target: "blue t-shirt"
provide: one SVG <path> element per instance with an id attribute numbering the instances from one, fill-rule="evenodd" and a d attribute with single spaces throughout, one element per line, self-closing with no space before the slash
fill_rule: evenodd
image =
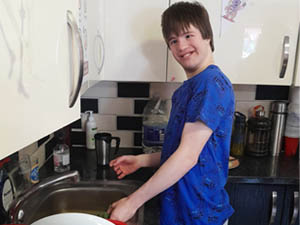
<path id="1" fill-rule="evenodd" d="M 193 77 L 185 81 L 174 93 L 172 97 L 172 107 L 168 124 L 165 136 L 165 140 L 161 157 L 161 165 L 174 153 L 179 146 L 185 122 L 192 122 L 201 121 L 213 131 L 211 136 L 205 145 L 199 157 L 197 164 L 175 184 L 160 194 L 161 204 L 160 225 L 222 225 L 234 212 L 230 204 L 228 195 L 224 187 L 226 183 L 228 174 L 228 164 L 234 107 L 235 102 L 233 89 L 230 81 L 221 71 L 216 65 L 210 65 L 205 70 Z"/>

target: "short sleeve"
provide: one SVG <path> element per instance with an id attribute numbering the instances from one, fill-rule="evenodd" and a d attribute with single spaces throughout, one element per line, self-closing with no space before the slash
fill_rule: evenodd
<path id="1" fill-rule="evenodd" d="M 210 74 L 205 80 L 205 78 L 197 81 L 193 87 L 193 92 L 187 107 L 187 115 L 186 122 L 192 122 L 199 121 L 203 122 L 207 126 L 214 131 L 219 125 L 221 120 L 225 118 L 225 114 L 228 113 L 233 105 L 234 100 L 234 96 L 231 83 L 228 81 L 224 75 L 220 73 L 216 73 L 215 75 Z"/>

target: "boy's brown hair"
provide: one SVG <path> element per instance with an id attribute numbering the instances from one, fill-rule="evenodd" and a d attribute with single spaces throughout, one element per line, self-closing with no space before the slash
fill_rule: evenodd
<path id="1" fill-rule="evenodd" d="M 167 9 L 163 12 L 161 23 L 163 35 L 166 42 L 168 45 L 168 39 L 171 34 L 174 33 L 178 36 L 181 31 L 186 31 L 191 24 L 198 29 L 202 35 L 203 39 L 210 39 L 210 46 L 212 51 L 214 51 L 213 33 L 209 19 L 209 16 L 207 10 L 200 3 L 196 2 L 191 3 L 189 2 L 178 2 L 173 4 Z"/>

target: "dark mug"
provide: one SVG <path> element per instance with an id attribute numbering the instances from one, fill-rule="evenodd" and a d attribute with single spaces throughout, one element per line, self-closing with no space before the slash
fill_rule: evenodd
<path id="1" fill-rule="evenodd" d="M 120 138 L 118 137 L 111 137 L 113 136 L 109 133 L 98 133 L 94 135 L 95 140 L 96 152 L 97 160 L 97 164 L 100 165 L 104 166 L 108 165 L 111 157 L 111 146 L 112 140 L 115 140 L 116 142 L 115 151 L 114 155 L 115 154 L 118 152 L 120 143 Z"/>

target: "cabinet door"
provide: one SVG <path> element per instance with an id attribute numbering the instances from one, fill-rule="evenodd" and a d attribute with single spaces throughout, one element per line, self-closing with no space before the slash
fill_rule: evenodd
<path id="1" fill-rule="evenodd" d="M 293 85 L 299 87 L 300 85 L 300 20 L 299 18 L 299 23 L 298 36 L 298 42 L 296 58 L 295 66 L 294 75 Z M 300 3 L 299 5 L 299 16 L 300 18 Z"/>
<path id="2" fill-rule="evenodd" d="M 166 81 L 166 61 L 167 47 L 163 39 L 160 22 L 162 12 L 168 7 L 168 1 L 164 0 L 105 0 L 105 27 L 104 32 L 105 54 L 105 59 L 101 80 L 122 81 Z"/>
<path id="3" fill-rule="evenodd" d="M 213 1 L 209 0 L 198 0 L 198 2 L 202 3 L 207 10 L 209 14 L 211 26 L 212 26 L 214 36 L 218 33 L 220 26 L 221 5 L 221 0 L 215 0 Z M 177 62 L 174 58 L 170 50 L 168 50 L 168 55 L 167 76 L 167 81 L 172 82 L 182 82 L 187 79 L 185 71 L 183 69 Z M 171 0 L 171 4 L 173 4 L 180 1 L 181 0 Z M 194 1 L 190 0 L 189 2 L 193 2 Z"/>
<path id="4" fill-rule="evenodd" d="M 82 94 L 101 79 L 100 73 L 101 73 L 105 57 L 104 43 L 103 39 L 104 27 L 104 19 L 105 1 L 98 1 L 80 0 L 79 17 L 79 25 L 83 38 L 83 44 L 85 52 L 85 73 L 83 82 L 83 86 L 81 90 L 81 94 Z"/>
<path id="5" fill-rule="evenodd" d="M 80 70 L 78 62 L 78 45 L 76 45 L 74 33 L 70 31 L 67 21 L 67 11 L 70 10 L 76 16 L 77 5 L 77 1 L 67 0 L 62 1 L 56 0 L 51 1 L 43 0 L 22 1 L 8 0 L 1 0 L 0 5 L 0 65 L 1 69 L 0 86 L 2 102 L 0 124 L 1 146 L 0 159 L 32 143 L 79 118 L 80 118 L 80 107 L 77 100 L 72 108 L 69 107 L 71 100 L 70 96 L 75 93 L 74 90 L 78 83 L 78 75 L 74 76 L 74 74 L 78 74 Z"/>
<path id="6" fill-rule="evenodd" d="M 286 189 L 286 195 L 284 205 L 284 210 L 282 220 L 282 225 L 299 225 L 299 185 L 288 185 Z"/>
<path id="7" fill-rule="evenodd" d="M 229 225 L 254 225 L 268 225 L 266 224 L 280 225 L 282 210 L 284 209 L 282 208 L 284 197 L 284 186 L 267 185 L 255 184 L 228 184 L 226 188 L 229 194 L 231 204 L 235 211 L 231 217 L 229 221 Z"/>
<path id="8" fill-rule="evenodd" d="M 215 61 L 234 84 L 255 84 L 278 85 L 291 85 L 292 81 L 295 55 L 297 41 L 298 13 L 299 0 L 288 0 L 290 1 L 275 0 L 271 1 L 267 0 L 243 0 L 241 1 L 223 1 L 222 20 L 219 32 L 215 35 L 216 41 Z"/>

